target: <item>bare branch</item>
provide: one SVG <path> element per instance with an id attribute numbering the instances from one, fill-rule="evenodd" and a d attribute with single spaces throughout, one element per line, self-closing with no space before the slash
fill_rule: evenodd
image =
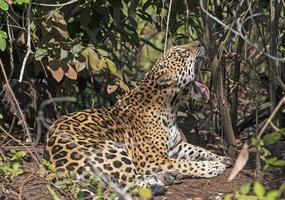
<path id="1" fill-rule="evenodd" d="M 169 23 L 171 10 L 172 4 L 172 0 L 170 0 L 168 12 L 167 19 L 167 24 L 165 34 L 165 39 L 164 50 L 164 54 L 165 54 L 167 47 L 168 33 L 169 27 Z"/>
<path id="2" fill-rule="evenodd" d="M 266 122 L 258 134 L 257 137 L 258 138 L 260 139 L 262 135 L 268 126 L 272 121 L 275 116 L 283 104 L 285 104 L 285 95 L 279 102 L 275 108 Z"/>
<path id="3" fill-rule="evenodd" d="M 13 49 L 13 39 L 15 38 L 12 38 L 12 34 L 11 30 L 9 17 L 8 17 L 6 22 L 8 35 L 10 46 L 9 44 L 9 49 L 10 63 L 11 71 L 10 69 L 9 79 L 11 79 L 15 68 L 14 64 Z"/>
<path id="4" fill-rule="evenodd" d="M 27 51 L 25 57 L 24 57 L 22 65 L 20 74 L 19 78 L 19 82 L 22 82 L 23 78 L 23 76 L 27 60 L 29 56 L 32 51 L 31 50 L 31 24 L 30 20 L 31 14 L 31 7 L 32 3 L 30 2 L 28 6 L 26 17 L 27 31 Z"/>
<path id="5" fill-rule="evenodd" d="M 225 29 L 229 30 L 238 36 L 240 36 L 247 44 L 256 49 L 259 53 L 264 55 L 276 61 L 285 61 L 285 57 L 280 58 L 273 56 L 272 55 L 265 52 L 265 49 L 261 49 L 254 43 L 248 40 L 245 35 L 244 35 L 239 31 L 238 31 L 227 25 L 216 17 L 207 11 L 203 6 L 202 0 L 200 0 L 200 6 L 203 12 L 208 15 L 208 16 L 214 20 L 219 24 L 222 25 Z M 256 17 L 257 16 L 252 16 L 252 17 Z M 258 16 L 260 15 L 256 15 Z M 239 25 L 241 25 L 240 23 Z M 239 29 L 241 29 L 240 27 Z"/>
<path id="6" fill-rule="evenodd" d="M 64 6 L 69 5 L 78 1 L 79 0 L 72 0 L 65 3 L 57 4 L 52 4 L 38 3 L 34 3 L 32 4 L 42 6 L 49 7 L 60 7 Z"/>
<path id="7" fill-rule="evenodd" d="M 17 108 L 21 118 L 23 122 L 23 127 L 25 130 L 30 141 L 31 143 L 32 141 L 32 140 L 30 132 L 28 128 L 28 126 L 26 122 L 25 117 L 16 98 L 14 93 L 9 83 L 4 67 L 2 60 L 0 58 L 0 66 L 2 70 L 3 74 L 6 84 L 7 88 L 11 95 Z"/>

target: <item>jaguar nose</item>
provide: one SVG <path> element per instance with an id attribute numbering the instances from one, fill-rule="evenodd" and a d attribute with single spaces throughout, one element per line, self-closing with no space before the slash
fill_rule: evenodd
<path id="1" fill-rule="evenodd" d="M 191 42 L 191 43 L 180 46 L 180 47 L 190 51 L 193 52 L 195 52 L 197 49 L 202 48 L 203 48 L 203 46 L 202 42 L 198 41 L 195 41 Z"/>

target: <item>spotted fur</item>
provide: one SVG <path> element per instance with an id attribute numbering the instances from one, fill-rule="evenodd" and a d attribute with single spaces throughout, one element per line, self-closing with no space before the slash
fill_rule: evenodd
<path id="1" fill-rule="evenodd" d="M 79 179 L 88 179 L 92 174 L 97 173 L 101 174 L 105 182 L 112 181 L 122 186 L 134 183 L 145 185 L 165 184 L 157 175 L 169 172 L 176 172 L 182 176 L 201 177 L 207 178 L 217 176 L 224 171 L 229 160 L 225 157 L 214 154 L 202 148 L 181 141 L 181 135 L 176 123 L 176 115 L 179 103 L 185 89 L 190 87 L 195 78 L 195 67 L 200 57 L 204 55 L 204 48 L 197 42 L 186 45 L 172 47 L 158 60 L 151 71 L 131 90 L 120 98 L 114 106 L 100 109 L 89 109 L 65 115 L 54 122 L 47 135 L 46 146 L 46 154 L 48 158 L 56 167 L 60 171 L 66 172 L 75 171 Z"/>

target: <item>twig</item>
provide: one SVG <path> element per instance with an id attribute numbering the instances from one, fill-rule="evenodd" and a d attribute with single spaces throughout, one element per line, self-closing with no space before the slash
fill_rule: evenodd
<path id="1" fill-rule="evenodd" d="M 247 39 L 245 35 L 244 35 L 240 32 L 227 25 L 216 17 L 207 11 L 203 6 L 202 0 L 200 0 L 200 4 L 201 10 L 211 18 L 217 22 L 218 24 L 222 25 L 225 29 L 229 30 L 235 34 L 239 36 L 249 45 L 254 48 L 261 54 L 263 54 L 269 58 L 273 59 L 273 60 L 282 62 L 285 61 L 285 57 L 277 58 L 279 57 L 272 56 L 272 55 L 265 52 L 265 49 L 261 49 L 255 44 Z M 254 17 L 256 16 L 251 16 Z"/>
<path id="2" fill-rule="evenodd" d="M 276 131 L 280 131 L 280 130 L 271 120 L 270 124 L 272 128 Z"/>
<path id="3" fill-rule="evenodd" d="M 15 68 L 14 64 L 13 51 L 13 41 L 11 29 L 10 24 L 9 15 L 6 22 L 7 26 L 7 30 L 9 39 L 10 46 L 9 44 L 9 50 L 10 64 L 10 68 L 11 68 L 9 76 L 9 80 L 11 79 Z"/>
<path id="4" fill-rule="evenodd" d="M 30 1 L 29 5 L 28 5 L 26 17 L 27 31 L 27 42 L 26 47 L 27 45 L 27 51 L 25 57 L 24 57 L 22 65 L 20 74 L 19 78 L 19 82 L 22 82 L 23 78 L 23 76 L 27 60 L 29 56 L 32 51 L 31 50 L 31 25 L 30 21 L 31 13 L 31 9 L 32 1 Z"/>
<path id="5" fill-rule="evenodd" d="M 266 122 L 260 131 L 257 136 L 258 139 L 260 139 L 262 135 L 268 126 L 271 122 L 274 117 L 277 113 L 281 107 L 284 102 L 285 104 L 285 95 L 279 102 L 275 108 Z"/>
<path id="6" fill-rule="evenodd" d="M 6 84 L 7 88 L 11 95 L 17 108 L 21 118 L 23 121 L 23 126 L 25 130 L 30 141 L 31 142 L 32 142 L 31 135 L 26 122 L 25 117 L 18 102 L 12 89 L 10 85 L 5 71 L 4 66 L 1 59 L 0 60 L 0 66 L 2 70 L 3 74 Z"/>
<path id="7" fill-rule="evenodd" d="M 34 179 L 33 174 L 29 174 L 27 178 L 23 179 L 23 180 L 20 185 L 19 190 L 19 196 L 18 200 L 22 200 L 23 198 L 23 189 L 25 185 L 26 184 L 32 180 Z"/>
<path id="8" fill-rule="evenodd" d="M 164 51 L 164 55 L 166 53 L 167 45 L 168 36 L 169 24 L 171 10 L 172 4 L 172 0 L 170 0 L 169 5 L 168 13 L 167 18 L 167 24 L 165 34 L 165 38 Z"/>
<path id="9" fill-rule="evenodd" d="M 72 0 L 65 3 L 57 4 L 52 4 L 38 3 L 34 3 L 32 4 L 42 6 L 49 7 L 58 7 L 65 6 L 76 2 L 79 0 Z"/>

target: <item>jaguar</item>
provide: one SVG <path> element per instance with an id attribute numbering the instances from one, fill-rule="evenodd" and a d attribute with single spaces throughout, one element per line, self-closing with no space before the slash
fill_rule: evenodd
<path id="1" fill-rule="evenodd" d="M 135 87 L 119 98 L 117 102 L 112 106 L 104 108 L 89 109 L 64 115 L 54 122 L 47 133 L 45 152 L 47 159 L 55 166 L 57 170 L 66 173 L 74 171 L 78 180 L 87 180 L 94 174 L 100 174 L 103 184 L 115 183 L 122 187 L 132 184 L 137 184 L 144 187 L 148 186 L 155 192 L 155 188 L 163 188 L 167 183 L 164 173 L 182 177 L 201 177 L 208 178 L 216 176 L 224 172 L 231 162 L 228 157 L 215 154 L 203 148 L 187 143 L 181 139 L 181 132 L 176 123 L 178 107 L 185 92 L 192 88 L 198 88 L 199 92 L 205 95 L 205 87 L 194 80 L 197 66 L 205 56 L 205 51 L 201 43 L 196 41 L 189 44 L 175 46 L 166 51 L 156 62 L 151 70 L 137 83 Z"/>

